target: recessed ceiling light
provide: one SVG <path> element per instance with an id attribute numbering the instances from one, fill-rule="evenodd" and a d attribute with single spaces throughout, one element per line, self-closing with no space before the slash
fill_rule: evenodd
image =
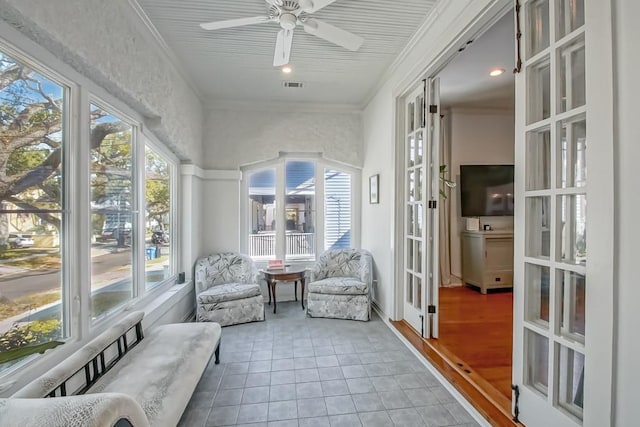
<path id="1" fill-rule="evenodd" d="M 505 71 L 505 69 L 503 68 L 494 68 L 496 69 L 492 69 L 489 74 L 492 77 L 494 77 L 502 75 Z"/>
<path id="2" fill-rule="evenodd" d="M 290 65 L 286 65 L 282 67 L 281 70 L 283 73 L 288 74 L 292 72 L 292 67 Z"/>

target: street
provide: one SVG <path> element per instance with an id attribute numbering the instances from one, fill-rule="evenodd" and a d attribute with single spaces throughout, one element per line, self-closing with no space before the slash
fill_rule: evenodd
<path id="1" fill-rule="evenodd" d="M 59 289 L 61 285 L 61 271 L 57 270 L 39 270 L 31 271 L 27 270 L 17 275 L 8 275 L 0 277 L 0 293 L 5 297 L 12 300 L 27 295 L 44 292 L 51 290 Z M 110 272 L 120 267 L 131 265 L 131 251 L 126 248 L 121 248 L 119 252 L 103 254 L 92 258 L 92 275 L 96 276 Z"/>

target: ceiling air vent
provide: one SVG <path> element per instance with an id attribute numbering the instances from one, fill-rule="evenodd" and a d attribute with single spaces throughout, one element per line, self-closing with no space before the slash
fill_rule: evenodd
<path id="1" fill-rule="evenodd" d="M 282 85 L 286 88 L 302 88 L 304 84 L 303 82 L 296 82 L 288 81 L 284 81 Z"/>

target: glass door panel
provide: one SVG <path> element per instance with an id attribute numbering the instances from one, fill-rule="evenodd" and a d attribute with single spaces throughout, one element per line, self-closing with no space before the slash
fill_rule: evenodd
<path id="1" fill-rule="evenodd" d="M 585 51 L 584 34 L 559 49 L 557 61 L 559 67 L 558 90 L 557 102 L 558 112 L 565 112 L 584 105 L 586 101 L 585 58 Z"/>
<path id="2" fill-rule="evenodd" d="M 556 393 L 558 400 L 558 405 L 572 415 L 581 420 L 583 415 L 584 371 L 585 358 L 583 354 L 572 349 L 556 343 L 556 357 L 559 369 L 559 376 L 556 386 Z"/>
<path id="3" fill-rule="evenodd" d="M 424 281 L 422 276 L 424 269 L 423 264 L 424 210 L 423 206 L 424 200 L 423 193 L 424 171 L 424 121 L 422 117 L 424 110 L 424 89 L 420 88 L 408 97 L 406 107 L 407 124 L 404 149 L 406 170 L 403 172 L 404 178 L 405 235 L 404 274 L 404 319 L 417 331 L 423 331 L 422 288 Z"/>
<path id="4" fill-rule="evenodd" d="M 549 33 L 549 0 L 535 0 L 527 3 L 527 18 L 525 30 L 529 41 L 527 48 L 527 57 L 530 58 L 548 47 L 550 38 Z"/>
<path id="5" fill-rule="evenodd" d="M 586 168 L 586 121 L 583 116 L 569 120 L 563 120 L 558 123 L 558 132 L 559 142 L 557 145 L 560 151 L 558 169 L 558 184 L 561 188 L 584 187 L 586 184 L 587 173 Z"/>
<path id="6" fill-rule="evenodd" d="M 549 118 L 551 113 L 551 98 L 550 94 L 551 88 L 551 71 L 549 58 L 545 57 L 544 59 L 534 64 L 527 67 L 528 91 L 529 101 L 527 105 L 527 123 L 531 124 Z"/>
<path id="7" fill-rule="evenodd" d="M 547 338 L 531 330 L 527 329 L 525 332 L 525 348 L 526 358 L 525 383 L 530 386 L 542 395 L 547 396 L 548 392 L 549 370 L 549 343 Z"/>
<path id="8" fill-rule="evenodd" d="M 543 327 L 548 328 L 549 323 L 550 305 L 550 277 L 549 268 L 533 264 L 525 264 L 525 287 L 526 293 L 525 297 L 526 301 L 525 303 L 526 317 L 529 321 L 533 322 Z"/>
<path id="9" fill-rule="evenodd" d="M 550 188 L 551 168 L 551 138 L 549 129 L 539 130 L 527 132 L 527 152 L 526 175 L 526 190 L 541 190 Z"/>
<path id="10" fill-rule="evenodd" d="M 564 270 L 557 270 L 556 285 L 559 291 L 558 299 L 560 306 L 560 325 L 560 334 L 565 337 L 572 340 L 584 343 L 585 331 L 585 315 L 586 295 L 585 276 L 575 272 Z"/>
<path id="11" fill-rule="evenodd" d="M 526 212 L 525 217 L 526 237 L 525 255 L 529 257 L 534 257 L 547 259 L 550 254 L 550 216 L 551 212 L 550 201 L 550 197 L 528 197 L 525 204 Z"/>
<path id="12" fill-rule="evenodd" d="M 560 261 L 571 264 L 586 265 L 587 258 L 586 235 L 586 218 L 587 206 L 585 194 L 574 194 L 558 196 L 558 215 L 560 222 L 561 243 L 557 248 L 558 252 L 557 256 Z"/>
<path id="13" fill-rule="evenodd" d="M 584 8 L 584 0 L 557 0 L 556 3 L 557 26 L 556 37 L 558 40 L 570 33 L 583 26 L 585 21 Z"/>
<path id="14" fill-rule="evenodd" d="M 521 20 L 524 25 L 523 35 L 526 58 L 517 80 L 516 135 L 516 170 L 524 167 L 524 174 L 516 180 L 517 205 L 521 206 L 520 221 L 516 218 L 516 247 L 514 293 L 521 292 L 522 298 L 514 313 L 514 379 L 520 390 L 520 421 L 525 425 L 574 426 L 581 423 L 586 409 L 583 396 L 600 392 L 587 386 L 585 370 L 589 356 L 585 345 L 589 318 L 586 298 L 590 288 L 587 273 L 587 218 L 591 216 L 587 202 L 588 197 L 586 148 L 587 140 L 589 48 L 585 25 L 587 6 L 592 0 L 523 0 Z M 590 374 L 602 378 L 594 370 Z"/>

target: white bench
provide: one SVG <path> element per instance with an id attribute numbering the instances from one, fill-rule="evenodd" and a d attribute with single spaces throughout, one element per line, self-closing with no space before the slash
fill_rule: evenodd
<path id="1" fill-rule="evenodd" d="M 144 338 L 142 328 L 143 312 L 134 312 L 84 346 L 64 361 L 20 390 L 8 399 L 0 399 L 0 425 L 33 426 L 135 426 L 175 426 L 179 421 L 211 357 L 215 353 L 215 363 L 219 363 L 219 347 L 221 328 L 218 323 L 189 323 L 162 325 L 155 328 Z"/>

